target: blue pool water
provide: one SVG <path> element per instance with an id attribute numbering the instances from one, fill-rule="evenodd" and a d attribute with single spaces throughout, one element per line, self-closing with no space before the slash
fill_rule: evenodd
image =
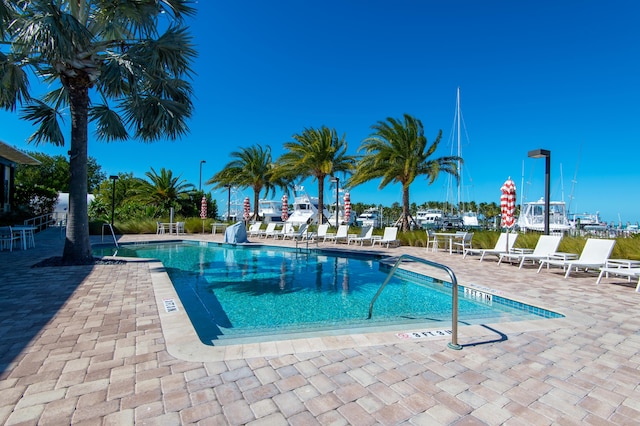
<path id="1" fill-rule="evenodd" d="M 398 271 L 381 294 L 375 305 L 372 319 L 367 320 L 369 305 L 373 296 L 387 276 L 389 268 L 380 258 L 367 255 L 336 256 L 334 252 L 318 250 L 303 254 L 287 248 L 249 245 L 241 246 L 186 241 L 182 242 L 123 245 L 116 253 L 121 256 L 159 259 L 163 264 L 201 340 L 207 344 L 221 344 L 221 340 L 288 333 L 307 333 L 311 331 L 411 325 L 440 323 L 450 327 L 451 315 L 451 289 L 449 284 L 414 273 Z M 532 319 L 561 316 L 552 312 L 524 305 L 492 295 L 470 291 L 460 287 L 459 308 L 459 322 L 464 323 L 483 323 Z M 112 255 L 112 247 L 108 249 L 94 249 L 95 255 Z"/>

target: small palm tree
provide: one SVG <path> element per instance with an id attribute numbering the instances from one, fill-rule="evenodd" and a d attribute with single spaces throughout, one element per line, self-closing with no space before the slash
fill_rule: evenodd
<path id="1" fill-rule="evenodd" d="M 220 189 L 229 185 L 241 187 L 249 187 L 253 189 L 254 195 L 254 210 L 253 217 L 258 218 L 259 208 L 259 200 L 260 192 L 264 189 L 266 198 L 271 193 L 275 193 L 275 187 L 286 188 L 287 184 L 281 180 L 275 179 L 273 175 L 274 164 L 272 158 L 270 146 L 263 147 L 259 145 L 255 145 L 232 152 L 230 155 L 234 159 L 225 165 L 223 169 L 212 177 L 206 183 L 214 186 L 215 189 Z"/>
<path id="2" fill-rule="evenodd" d="M 38 128 L 29 140 L 36 143 L 49 142 L 62 147 L 65 143 L 60 121 L 67 108 L 71 118 L 69 204 L 67 231 L 63 254 L 63 263 L 85 263 L 92 260 L 86 199 L 87 192 L 88 121 L 95 121 L 97 137 L 105 141 L 126 140 L 131 130 L 135 138 L 147 141 L 183 136 L 188 130 L 186 120 L 192 113 L 191 86 L 188 82 L 195 53 L 187 30 L 181 26 L 185 17 L 196 13 L 189 0 L 128 0 L 115 1 L 93 0 L 2 0 L 0 5 L 0 107 L 14 112 L 18 105 L 25 106 L 22 118 L 32 121 Z M 28 71 L 54 89 L 40 99 L 31 98 Z"/>
<path id="3" fill-rule="evenodd" d="M 335 176 L 338 172 L 351 173 L 355 168 L 356 157 L 347 154 L 347 143 L 344 135 L 339 139 L 336 130 L 323 126 L 319 129 L 307 128 L 300 134 L 293 135 L 294 141 L 284 143 L 283 147 L 287 150 L 277 161 L 275 175 L 286 178 L 291 181 L 302 180 L 311 175 L 318 183 L 318 224 L 323 222 L 324 201 L 323 203 L 324 183 L 326 176 Z"/>
<path id="4" fill-rule="evenodd" d="M 388 117 L 386 121 L 379 121 L 371 127 L 375 131 L 363 141 L 359 151 L 364 151 L 364 155 L 358 163 L 355 173 L 348 181 L 348 185 L 355 186 L 379 178 L 383 179 L 378 187 L 382 189 L 390 183 L 400 183 L 402 187 L 402 211 L 401 222 L 403 231 L 409 230 L 409 188 L 417 176 L 425 175 L 428 179 L 430 184 L 436 180 L 440 172 L 450 173 L 457 178 L 457 161 L 462 159 L 456 156 L 443 157 L 432 159 L 430 158 L 435 152 L 441 139 L 442 131 L 440 131 L 434 142 L 429 145 L 425 136 L 422 121 L 405 113 L 403 121 Z"/>
<path id="5" fill-rule="evenodd" d="M 150 181 L 141 180 L 138 186 L 135 190 L 136 194 L 134 198 L 139 201 L 147 205 L 155 207 L 158 215 L 167 215 L 172 207 L 177 212 L 182 211 L 182 203 L 190 200 L 189 194 L 194 191 L 195 187 L 184 180 L 180 180 L 180 176 L 174 177 L 172 171 L 162 168 L 159 175 L 152 167 L 151 171 L 144 173 Z"/>

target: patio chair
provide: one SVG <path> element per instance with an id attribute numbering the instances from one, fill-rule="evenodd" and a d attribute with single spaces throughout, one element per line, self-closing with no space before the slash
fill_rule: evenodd
<path id="1" fill-rule="evenodd" d="M 351 244 L 351 242 L 360 242 L 361 247 L 365 241 L 371 241 L 373 244 L 372 232 L 373 234 L 373 226 L 363 226 L 361 230 L 360 234 L 349 234 L 347 244 Z"/>
<path id="2" fill-rule="evenodd" d="M 156 234 L 165 234 L 166 230 L 166 228 L 165 224 L 161 222 L 157 222 L 157 227 Z"/>
<path id="3" fill-rule="evenodd" d="M 388 249 L 390 244 L 399 245 L 399 240 L 397 240 L 397 236 L 398 228 L 396 227 L 385 227 L 383 237 L 377 236 L 371 237 L 373 238 L 372 247 L 376 242 L 380 245 L 385 244 Z"/>
<path id="4" fill-rule="evenodd" d="M 604 275 L 609 276 L 609 274 L 617 275 L 626 277 L 630 279 L 633 278 L 638 278 L 638 283 L 636 287 L 636 292 L 640 292 L 640 268 L 613 267 L 601 267 L 600 272 L 596 284 L 599 285 Z"/>
<path id="5" fill-rule="evenodd" d="M 520 253 L 515 252 L 511 253 L 502 253 L 498 262 L 498 266 L 504 260 L 514 260 L 519 262 L 519 269 L 521 269 L 526 261 L 531 260 L 535 265 L 535 262 L 546 258 L 556 252 L 561 240 L 562 236 L 558 235 L 542 235 L 538 240 L 535 247 L 532 252 L 528 253 L 524 252 Z"/>
<path id="6" fill-rule="evenodd" d="M 0 229 L 0 250 L 6 247 L 11 251 L 13 250 L 14 241 L 18 241 L 20 237 L 14 232 L 10 226 L 2 226 Z"/>
<path id="7" fill-rule="evenodd" d="M 464 253 L 464 251 L 468 249 L 472 249 L 472 240 L 474 233 L 470 232 L 464 232 L 459 241 L 454 241 L 453 244 L 456 250 L 456 252 L 460 253 Z"/>
<path id="8" fill-rule="evenodd" d="M 185 222 L 176 222 L 175 228 L 176 230 L 176 235 L 185 234 Z"/>
<path id="9" fill-rule="evenodd" d="M 435 253 L 438 249 L 438 239 L 436 233 L 432 230 L 428 229 L 426 230 L 427 236 L 426 248 L 428 252 L 431 245 L 431 251 Z"/>
<path id="10" fill-rule="evenodd" d="M 499 257 L 503 253 L 508 253 L 512 252 L 513 246 L 518 236 L 518 233 L 501 233 L 493 249 L 475 249 L 471 248 L 464 250 L 463 259 L 469 254 L 480 254 L 480 262 L 482 262 L 484 258 L 487 254 L 491 254 Z"/>
<path id="11" fill-rule="evenodd" d="M 612 251 L 616 240 L 589 238 L 587 241 L 578 259 L 571 259 L 557 258 L 552 255 L 540 260 L 540 265 L 538 269 L 538 274 L 545 264 L 549 270 L 549 266 L 560 266 L 566 270 L 565 279 L 568 278 L 572 270 L 582 268 L 586 271 L 590 268 L 595 269 L 605 267 L 607 261 Z"/>
<path id="12" fill-rule="evenodd" d="M 273 236 L 276 231 L 276 222 L 270 222 L 267 226 L 267 228 L 259 234 L 260 236 L 265 238 L 265 239 L 270 236 Z"/>
<path id="13" fill-rule="evenodd" d="M 333 240 L 335 245 L 336 244 L 340 241 L 348 242 L 348 234 L 349 226 L 347 225 L 340 225 L 337 230 L 338 231 L 334 234 L 326 234 L 324 241 L 329 240 Z"/>
<path id="14" fill-rule="evenodd" d="M 248 231 L 247 230 L 247 234 L 249 237 L 254 236 L 259 237 L 261 233 L 261 222 L 256 222 L 258 223 L 251 224 Z"/>

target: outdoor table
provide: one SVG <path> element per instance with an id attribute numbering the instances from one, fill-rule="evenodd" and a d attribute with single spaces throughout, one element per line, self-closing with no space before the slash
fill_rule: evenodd
<path id="1" fill-rule="evenodd" d="M 453 252 L 453 244 L 454 240 L 462 240 L 464 237 L 464 233 L 438 232 L 440 233 L 436 233 L 432 234 L 435 235 L 439 240 L 441 237 L 447 241 L 448 241 L 449 253 L 450 254 L 454 253 Z M 446 247 L 445 245 L 445 249 L 446 251 Z"/>
<path id="2" fill-rule="evenodd" d="M 22 245 L 22 249 L 25 250 L 29 247 L 35 247 L 34 236 L 34 232 L 37 228 L 33 226 L 21 225 L 16 225 L 11 227 L 13 231 L 17 231 L 21 233 L 20 234 Z"/>

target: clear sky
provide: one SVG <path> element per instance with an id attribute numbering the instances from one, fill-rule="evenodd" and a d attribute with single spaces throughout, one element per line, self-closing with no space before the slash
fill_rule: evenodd
<path id="1" fill-rule="evenodd" d="M 640 221 L 640 204 L 635 187 L 639 182 L 640 98 L 640 3 L 635 0 L 500 1 L 450 0 L 332 0 L 316 1 L 280 0 L 199 1 L 197 16 L 189 21 L 199 54 L 194 81 L 196 111 L 190 123 L 191 134 L 179 141 L 148 144 L 135 141 L 108 144 L 90 140 L 89 151 L 108 175 L 128 171 L 141 178 L 147 170 L 166 168 L 198 187 L 202 159 L 203 189 L 211 190 L 204 182 L 230 161 L 229 152 L 255 144 L 270 145 L 276 158 L 282 153 L 282 144 L 307 127 L 329 126 L 345 136 L 353 155 L 376 121 L 409 113 L 422 120 L 429 142 L 443 129 L 443 137 L 436 156 L 451 155 L 456 92 L 460 86 L 462 116 L 463 200 L 499 203 L 500 187 L 509 176 L 516 182 L 518 201 L 535 201 L 544 195 L 544 160 L 527 159 L 527 151 L 540 148 L 551 150 L 551 200 L 564 200 L 571 212 L 600 212 L 604 221 Z M 65 155 L 68 147 L 26 145 L 33 128 L 14 114 L 0 112 L 0 139 L 23 150 Z M 350 189 L 352 201 L 387 205 L 401 201 L 401 185 L 390 185 L 379 191 L 377 181 Z M 446 175 L 430 185 L 420 177 L 411 186 L 410 202 L 453 201 Z M 312 195 L 317 195 L 317 183 L 309 181 L 304 187 Z M 217 191 L 212 194 L 224 206 L 227 192 Z M 325 198 L 334 196 L 328 189 Z"/>

